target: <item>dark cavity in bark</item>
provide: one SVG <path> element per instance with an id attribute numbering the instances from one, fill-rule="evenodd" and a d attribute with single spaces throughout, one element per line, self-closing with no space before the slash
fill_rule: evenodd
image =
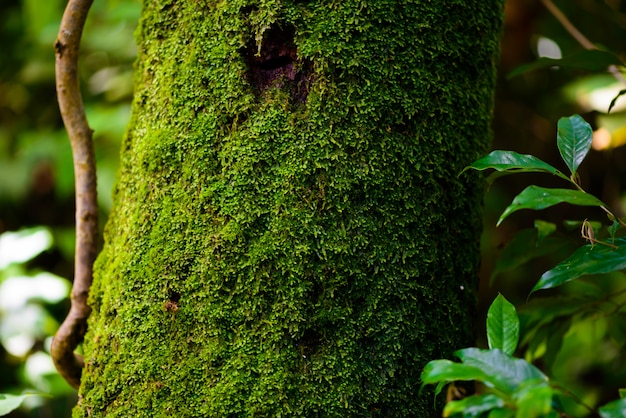
<path id="1" fill-rule="evenodd" d="M 260 95 L 266 90 L 271 87 L 288 89 L 291 99 L 295 103 L 305 103 L 308 94 L 311 81 L 311 64 L 309 60 L 299 58 L 294 40 L 295 30 L 293 26 L 284 24 L 274 24 L 264 32 L 260 49 L 253 38 L 241 52 L 248 65 L 249 82 L 254 86 Z"/>

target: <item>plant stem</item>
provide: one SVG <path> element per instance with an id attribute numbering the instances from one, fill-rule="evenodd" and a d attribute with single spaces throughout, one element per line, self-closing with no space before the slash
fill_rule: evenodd
<path id="1" fill-rule="evenodd" d="M 78 76 L 78 60 L 80 40 L 88 12 L 93 0 L 69 0 L 62 18 L 60 29 L 54 46 L 56 53 L 56 80 L 57 94 L 60 111 L 69 136 L 73 156 L 76 194 L 76 236 L 74 280 L 71 295 L 71 309 L 53 339 L 50 351 L 54 363 L 61 376 L 75 388 L 79 387 L 84 362 L 82 357 L 73 352 L 83 340 L 86 329 L 86 322 L 91 310 L 87 303 L 87 299 L 92 280 L 93 263 L 97 253 L 98 211 L 96 188 L 96 177 L 95 156 L 92 138 L 93 132 L 88 125 L 80 92 Z"/>
<path id="2" fill-rule="evenodd" d="M 586 409 L 592 414 L 595 412 L 593 408 L 588 405 L 580 398 L 575 394 L 567 389 L 553 383 L 552 387 L 560 391 L 567 396 L 571 398 L 577 403 Z"/>
<path id="3" fill-rule="evenodd" d="M 542 3 L 546 8 L 561 24 L 568 33 L 582 46 L 586 49 L 597 49 L 593 43 L 579 31 L 563 13 L 551 0 L 541 0 Z M 620 82 L 626 86 L 626 79 L 615 65 L 610 65 L 607 70 Z"/>

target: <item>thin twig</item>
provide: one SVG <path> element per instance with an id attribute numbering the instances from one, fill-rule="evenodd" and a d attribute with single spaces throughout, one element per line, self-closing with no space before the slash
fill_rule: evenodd
<path id="1" fill-rule="evenodd" d="M 582 46 L 586 49 L 597 49 L 595 45 L 579 31 L 554 3 L 550 0 L 541 0 L 542 3 L 546 8 L 561 24 L 570 35 Z M 615 65 L 610 65 L 607 70 L 620 82 L 626 86 L 626 79 L 624 76 Z"/>
<path id="2" fill-rule="evenodd" d="M 556 384 L 553 384 L 552 387 L 560 391 L 567 396 L 568 396 L 572 399 L 577 403 L 586 409 L 591 413 L 595 413 L 595 411 L 592 407 L 587 404 L 579 397 L 575 394 L 569 390 Z"/>
<path id="3" fill-rule="evenodd" d="M 73 351 L 83 340 L 90 309 L 87 303 L 87 299 L 92 280 L 92 270 L 97 251 L 98 208 L 97 204 L 95 158 L 92 138 L 93 132 L 88 125 L 80 92 L 78 76 L 78 57 L 80 40 L 88 12 L 93 0 L 69 0 L 62 19 L 58 36 L 54 45 L 56 53 L 56 79 L 57 95 L 61 114 L 71 143 L 73 155 L 76 193 L 76 245 L 74 281 L 71 294 L 71 306 L 70 311 L 53 339 L 51 350 L 51 356 L 59 373 L 75 388 L 79 388 L 84 360 Z"/>

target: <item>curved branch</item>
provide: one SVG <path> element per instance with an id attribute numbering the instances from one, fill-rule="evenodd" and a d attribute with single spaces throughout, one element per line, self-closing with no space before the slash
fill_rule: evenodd
<path id="1" fill-rule="evenodd" d="M 55 43 L 56 59 L 56 81 L 57 95 L 61 114 L 71 143 L 73 155 L 76 193 L 76 227 L 75 268 L 70 311 L 52 341 L 51 356 L 59 373 L 75 388 L 79 388 L 84 360 L 73 352 L 83 340 L 86 329 L 86 322 L 90 312 L 87 299 L 92 280 L 92 270 L 97 251 L 97 236 L 98 220 L 96 186 L 95 154 L 92 139 L 93 132 L 88 125 L 80 92 L 78 77 L 78 56 L 80 40 L 87 15 L 93 0 L 69 0 L 62 19 L 58 36 Z"/>
<path id="2" fill-rule="evenodd" d="M 596 46 L 577 29 L 559 8 L 550 0 L 541 0 L 542 3 L 546 8 L 561 24 L 564 28 L 583 48 L 591 50 L 592 49 L 596 49 Z M 610 65 L 607 70 L 620 82 L 626 85 L 626 80 L 616 65 Z"/>

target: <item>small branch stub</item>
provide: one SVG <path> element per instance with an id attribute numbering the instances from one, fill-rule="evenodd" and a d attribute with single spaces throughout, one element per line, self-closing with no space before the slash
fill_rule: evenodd
<path id="1" fill-rule="evenodd" d="M 74 281 L 71 294 L 71 309 L 54 338 L 51 347 L 51 355 L 58 372 L 74 387 L 78 389 L 84 363 L 82 357 L 73 352 L 83 340 L 90 311 L 87 299 L 92 280 L 92 270 L 97 251 L 98 209 L 97 205 L 95 156 L 92 138 L 93 131 L 89 127 L 86 117 L 79 87 L 78 74 L 78 53 L 82 32 L 88 12 L 93 0 L 69 0 L 62 19 L 59 33 L 54 45 L 56 53 L 56 86 L 60 112 L 67 130 L 72 148 L 75 177 L 76 201 L 76 241 Z"/>

